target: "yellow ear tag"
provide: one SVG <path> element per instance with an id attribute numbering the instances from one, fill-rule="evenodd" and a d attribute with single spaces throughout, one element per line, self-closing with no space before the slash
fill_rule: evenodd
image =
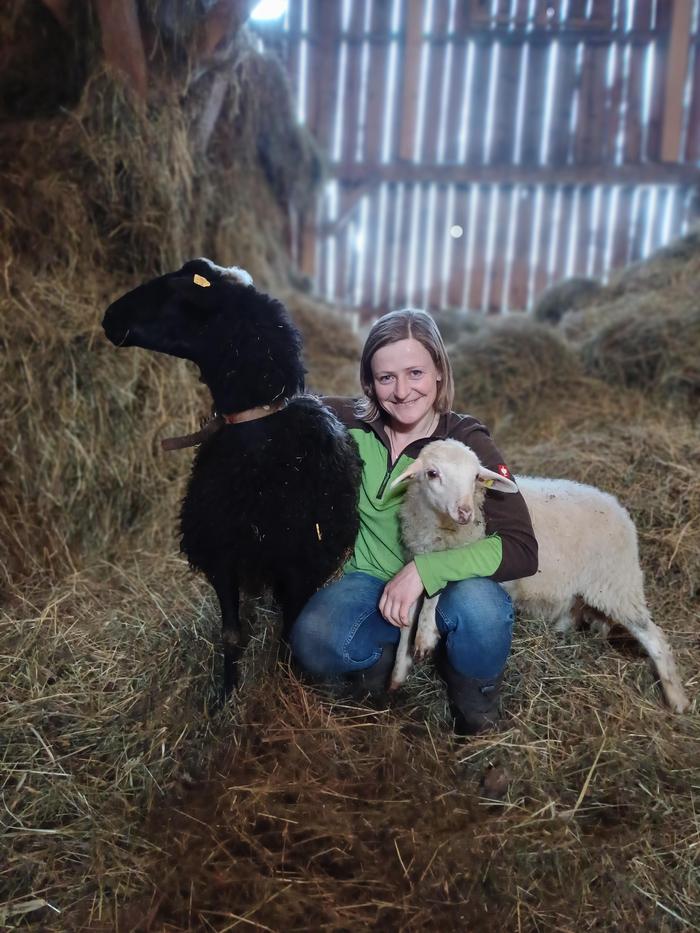
<path id="1" fill-rule="evenodd" d="M 211 282 L 204 277 L 198 274 L 194 274 L 193 279 L 194 283 L 202 287 L 211 287 Z"/>
<path id="2" fill-rule="evenodd" d="M 494 479 L 488 479 L 483 482 L 483 486 L 484 485 L 489 488 L 493 487 L 494 483 Z"/>

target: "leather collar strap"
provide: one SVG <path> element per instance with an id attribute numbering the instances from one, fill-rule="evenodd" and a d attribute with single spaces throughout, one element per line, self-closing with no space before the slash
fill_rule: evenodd
<path id="1" fill-rule="evenodd" d="M 239 412 L 222 415 L 226 424 L 236 424 L 256 420 L 268 416 L 277 412 L 286 406 L 287 400 L 283 399 L 270 405 L 259 406 Z"/>
<path id="2" fill-rule="evenodd" d="M 215 414 L 199 431 L 187 435 L 161 439 L 161 445 L 164 450 L 176 450 L 195 446 L 218 431 L 226 424 L 235 424 L 258 419 L 276 413 L 286 406 L 288 400 L 284 399 L 274 404 L 256 407 L 244 411 L 225 415 Z"/>

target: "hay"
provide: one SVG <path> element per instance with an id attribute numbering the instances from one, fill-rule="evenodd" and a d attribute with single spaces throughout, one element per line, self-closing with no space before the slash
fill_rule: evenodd
<path id="1" fill-rule="evenodd" d="M 452 345 L 458 342 L 463 336 L 476 333 L 485 325 L 487 320 L 484 315 L 477 313 L 460 311 L 455 309 L 447 309 L 431 312 L 436 322 L 443 340 L 448 345 Z"/>
<path id="2" fill-rule="evenodd" d="M 98 319 L 109 300 L 133 284 L 198 252 L 249 267 L 260 285 L 283 297 L 306 337 L 309 383 L 320 391 L 349 392 L 356 386 L 357 337 L 341 318 L 293 286 L 285 198 L 304 198 L 304 175 L 270 181 L 283 168 L 289 128 L 263 133 L 267 161 L 258 162 L 263 112 L 254 97 L 262 63 L 240 45 L 220 125 L 205 155 L 191 144 L 208 78 L 183 75 L 184 96 L 164 92 L 144 119 L 106 75 L 95 74 L 68 115 L 37 114 L 2 139 L 0 319 L 2 410 L 0 515 L 5 603 L 0 607 L 3 827 L 0 927 L 48 931 L 289 929 L 684 930 L 695 926 L 700 895 L 692 845 L 700 830 L 694 798 L 700 716 L 667 714 L 645 659 L 576 632 L 562 640 L 538 623 L 520 619 L 507 676 L 503 730 L 496 735 L 457 741 L 449 732 L 444 690 L 429 668 L 418 669 L 392 707 L 334 702 L 302 686 L 277 658 L 276 616 L 266 598 L 244 601 L 242 613 L 251 633 L 244 660 L 242 692 L 236 704 L 217 713 L 209 711 L 219 677 L 219 615 L 212 591 L 178 558 L 174 519 L 190 453 L 161 454 L 159 437 L 192 429 L 208 406 L 189 364 L 136 351 L 117 353 L 102 338 Z M 673 643 L 691 698 L 697 691 L 700 484 L 696 473 L 700 438 L 687 412 L 670 415 L 659 369 L 650 384 L 609 385 L 585 372 L 575 346 L 533 321 L 511 320 L 462 337 L 454 354 L 459 406 L 486 420 L 514 470 L 570 476 L 614 491 L 630 508 L 638 525 L 651 609 Z M 676 265 L 669 300 L 694 308 L 693 256 Z M 0 35 L 12 31 L 30 6 L 16 3 L 0 16 Z M 623 299 L 604 290 L 600 303 Z"/>
<path id="3" fill-rule="evenodd" d="M 534 323 L 523 315 L 516 315 L 492 322 L 472 334 L 462 337 L 453 350 L 452 357 L 456 385 L 458 410 L 466 410 L 475 403 L 487 403 L 496 396 L 508 409 L 528 407 L 535 398 L 555 397 L 564 386 L 581 375 L 582 371 L 575 355 L 555 333 L 543 325 Z"/>
<path id="4" fill-rule="evenodd" d="M 653 299 L 647 298 L 631 307 L 605 307 L 598 319 L 599 324 L 596 330 L 580 341 L 580 351 L 586 370 L 590 373 L 613 383 L 636 387 L 676 402 L 685 403 L 696 412 L 700 396 L 700 303 L 693 308 L 677 310 L 660 307 Z"/>
<path id="5" fill-rule="evenodd" d="M 201 253 L 249 268 L 259 286 L 285 295 L 306 334 L 310 384 L 345 393 L 355 384 L 353 353 L 357 345 L 349 324 L 291 288 L 291 263 L 287 250 L 289 198 L 301 204 L 318 180 L 314 153 L 285 167 L 279 159 L 261 168 L 258 158 L 263 108 L 253 92 L 271 67 L 265 120 L 278 113 L 279 133 L 288 141 L 297 129 L 277 68 L 242 40 L 236 67 L 232 69 L 222 128 L 216 130 L 206 155 L 197 149 L 193 128 L 197 123 L 196 103 L 205 91 L 199 78 L 193 98 L 180 99 L 177 87 L 161 92 L 142 113 L 119 84 L 98 70 L 87 83 L 76 109 L 66 116 L 26 120 L 12 138 L 0 140 L 6 171 L 1 175 L 0 246 L 5 257 L 0 282 L 0 379 L 7 388 L 1 420 L 0 465 L 5 480 L 0 494 L 0 587 L 8 594 L 12 583 L 37 573 L 56 578 L 97 554 L 109 559 L 122 549 L 121 534 L 173 546 L 178 499 L 189 462 L 188 454 L 161 455 L 159 437 L 192 431 L 211 404 L 188 364 L 137 352 L 118 354 L 105 341 L 98 323 L 109 301 L 139 281 Z"/>
<path id="6" fill-rule="evenodd" d="M 350 929 L 381 926 L 400 929 L 584 929 L 602 921 L 607 929 L 651 928 L 675 914 L 678 929 L 691 922 L 697 889 L 688 842 L 700 829 L 692 804 L 692 747 L 700 738 L 698 716 L 671 717 L 661 708 L 647 664 L 577 635 L 563 640 L 531 622 L 519 625 L 509 672 L 504 727 L 498 735 L 457 741 L 445 727 L 443 690 L 421 669 L 394 708 L 326 701 L 277 666 L 264 603 L 246 603 L 243 614 L 256 626 L 239 705 L 211 718 L 205 710 L 213 692 L 212 661 L 219 620 L 213 599 L 179 561 L 141 552 L 119 569 L 102 564 L 67 581 L 45 602 L 29 594 L 19 611 L 1 617 L 5 692 L 11 703 L 2 724 L 6 738 L 6 844 L 12 852 L 11 870 L 3 875 L 5 923 L 24 921 L 39 930 L 226 929 L 240 920 L 268 929 Z M 503 800 L 486 797 L 483 777 L 494 767 L 508 772 Z"/>
<path id="7" fill-rule="evenodd" d="M 179 456 L 167 458 L 160 452 L 159 438 L 173 427 L 187 431 L 209 405 L 187 363 L 144 353 L 116 354 L 102 337 L 96 314 L 106 305 L 97 283 L 55 278 L 38 280 L 27 292 L 13 289 L 0 297 L 0 341 L 7 350 L 0 361 L 5 403 L 1 412 L 0 465 L 4 481 L 0 490 L 0 561 L 3 571 L 0 587 L 10 590 L 12 581 L 37 575 L 54 577 L 75 570 L 84 557 L 101 556 L 110 560 L 129 548 L 129 535 L 147 545 L 171 547 L 175 537 L 176 505 L 187 461 Z"/>
<path id="8" fill-rule="evenodd" d="M 278 293 L 304 338 L 304 357 L 308 362 L 310 371 L 307 380 L 307 390 L 328 395 L 355 395 L 359 393 L 359 360 L 361 348 L 358 333 L 351 331 L 349 314 L 340 312 L 335 308 L 319 300 L 299 292 L 282 290 Z"/>
<path id="9" fill-rule="evenodd" d="M 697 280 L 697 276 L 700 271 L 700 230 L 695 229 L 659 250 L 646 260 L 642 260 L 623 268 L 612 278 L 606 293 L 612 297 L 627 293 L 639 292 L 644 293 L 673 290 L 677 285 L 691 279 Z"/>
<path id="10" fill-rule="evenodd" d="M 533 321 L 524 315 L 514 315 L 504 319 L 488 323 L 474 334 L 463 337 L 451 350 L 455 381 L 455 410 L 471 413 L 489 425 L 498 439 L 514 429 L 521 429 L 532 441 L 542 433 L 550 435 L 573 417 L 579 420 L 595 417 L 607 394 L 607 390 L 599 381 L 587 378 L 574 349 L 550 327 Z"/>
<path id="11" fill-rule="evenodd" d="M 532 316 L 534 320 L 542 323 L 557 324 L 562 318 L 566 312 L 586 307 L 593 303 L 601 288 L 600 283 L 596 280 L 583 277 L 573 277 L 554 284 L 540 294 L 532 310 Z"/>

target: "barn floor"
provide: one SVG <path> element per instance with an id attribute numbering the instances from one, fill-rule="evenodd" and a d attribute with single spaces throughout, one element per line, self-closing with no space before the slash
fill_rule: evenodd
<path id="1" fill-rule="evenodd" d="M 559 637 L 535 620 L 519 619 L 507 681 L 502 730 L 495 736 L 455 739 L 447 726 L 444 691 L 429 667 L 417 670 L 403 692 L 391 703 L 340 702 L 304 687 L 277 657 L 274 611 L 264 600 L 248 600 L 243 609 L 251 630 L 240 697 L 223 711 L 212 711 L 219 666 L 218 610 L 206 585 L 192 575 L 165 538 L 158 549 L 135 548 L 118 560 L 97 560 L 45 589 L 26 589 L 3 609 L 0 632 L 5 687 L 3 769 L 5 863 L 1 871 L 4 927 L 43 930 L 229 930 L 240 926 L 271 930 L 444 929 L 493 930 L 685 930 L 698 928 L 698 754 L 700 727 L 697 704 L 683 717 L 666 711 L 647 659 L 625 641 L 608 642 L 585 632 Z M 697 506 L 698 431 L 689 418 L 631 390 L 614 390 L 615 403 L 591 402 L 591 385 L 582 400 L 571 393 L 554 417 L 519 417 L 510 427 L 496 408 L 490 413 L 513 470 L 528 471 L 545 462 L 551 475 L 571 475 L 616 491 L 636 515 L 653 616 L 670 636 L 690 696 L 697 694 L 699 620 L 693 511 Z"/>

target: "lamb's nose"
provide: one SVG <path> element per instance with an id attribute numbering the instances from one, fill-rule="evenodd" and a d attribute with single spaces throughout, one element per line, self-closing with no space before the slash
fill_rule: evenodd
<path id="1" fill-rule="evenodd" d="M 466 524 L 470 522 L 472 517 L 472 509 L 459 506 L 458 509 L 458 523 L 462 524 Z"/>

